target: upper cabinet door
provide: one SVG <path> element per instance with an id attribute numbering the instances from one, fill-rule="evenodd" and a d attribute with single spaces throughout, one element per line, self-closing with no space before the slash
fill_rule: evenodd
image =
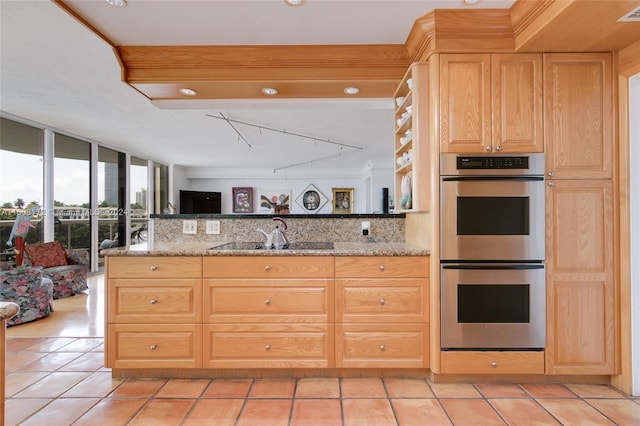
<path id="1" fill-rule="evenodd" d="M 543 152 L 542 81 L 542 54 L 493 54 L 492 59 L 492 69 L 493 131 L 493 152 Z"/>
<path id="2" fill-rule="evenodd" d="M 577 54 L 544 54 L 545 142 L 545 160 L 548 175 L 555 178 L 612 178 L 613 158 L 612 60 L 611 54 L 587 53 Z"/>
<path id="3" fill-rule="evenodd" d="M 492 152 L 491 131 L 491 54 L 441 54 L 440 60 L 440 147 L 442 152 L 472 153 L 477 152 Z"/>

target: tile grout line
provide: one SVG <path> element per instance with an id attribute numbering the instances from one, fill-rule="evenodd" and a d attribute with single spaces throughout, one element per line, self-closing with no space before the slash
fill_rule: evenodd
<path id="1" fill-rule="evenodd" d="M 243 401 L 234 421 L 234 425 L 237 425 L 240 420 L 240 418 L 245 409 L 248 400 L 252 389 L 255 383 L 255 378 L 251 379 L 251 383 L 243 399 Z M 210 383 L 213 384 L 213 381 Z"/>
<path id="2" fill-rule="evenodd" d="M 392 402 L 387 385 L 386 380 L 385 382 L 384 377 L 382 377 L 381 380 L 383 388 L 385 392 L 387 401 L 389 405 L 395 421 L 398 426 L 400 423 L 397 416 L 396 410 L 393 405 Z"/>
<path id="3" fill-rule="evenodd" d="M 483 392 L 479 389 L 477 384 L 473 383 L 472 386 L 485 402 L 498 417 L 498 418 L 502 420 L 505 426 L 509 424 L 509 422 L 504 417 L 491 402 Z"/>

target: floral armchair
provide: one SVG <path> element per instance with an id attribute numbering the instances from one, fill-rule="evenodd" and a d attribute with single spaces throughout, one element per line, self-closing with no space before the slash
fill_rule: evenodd
<path id="1" fill-rule="evenodd" d="M 48 316 L 53 310 L 53 284 L 49 279 L 43 278 L 42 268 L 22 267 L 0 270 L 0 300 L 13 302 L 19 305 L 20 309 L 17 315 L 6 321 L 8 327 L 28 322 Z M 11 265 L 4 263 L 0 267 L 5 268 Z"/>
<path id="2" fill-rule="evenodd" d="M 53 298 L 57 299 L 72 296 L 88 289 L 87 280 L 87 276 L 89 261 L 89 253 L 87 249 L 81 249 L 65 250 L 59 241 L 47 243 L 30 244 L 25 247 L 24 265 L 41 266 L 44 277 L 50 278 L 53 282 Z"/>

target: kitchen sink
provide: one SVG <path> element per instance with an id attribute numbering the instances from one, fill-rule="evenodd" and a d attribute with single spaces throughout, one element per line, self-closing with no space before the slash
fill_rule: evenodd
<path id="1" fill-rule="evenodd" d="M 335 247 L 333 242 L 291 242 L 281 248 L 275 249 L 273 250 L 331 250 Z M 267 250 L 263 242 L 231 242 L 209 248 L 211 250 Z"/>

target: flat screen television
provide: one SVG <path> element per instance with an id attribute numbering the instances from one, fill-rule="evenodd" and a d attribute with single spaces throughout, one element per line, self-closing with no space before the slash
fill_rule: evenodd
<path id="1" fill-rule="evenodd" d="M 180 214 L 221 214 L 221 192 L 212 192 L 196 191 L 180 190 Z"/>

